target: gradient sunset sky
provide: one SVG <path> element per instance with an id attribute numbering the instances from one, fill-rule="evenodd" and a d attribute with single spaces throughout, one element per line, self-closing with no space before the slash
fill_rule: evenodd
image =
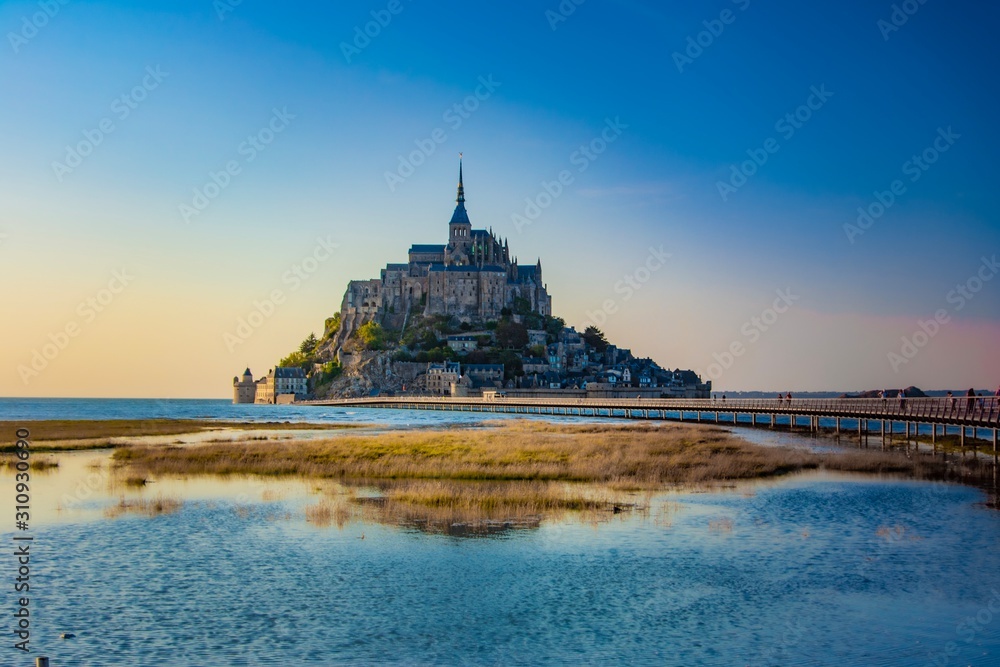
<path id="1" fill-rule="evenodd" d="M 669 3 L 633 0 L 503 3 L 401 1 L 280 3 L 257 0 L 50 2 L 0 3 L 0 202 L 0 279 L 2 286 L 0 396 L 230 397 L 232 377 L 247 367 L 262 375 L 338 309 L 348 280 L 375 277 L 386 262 L 404 262 L 410 243 L 445 243 L 462 151 L 467 205 L 473 224 L 505 236 L 522 264 L 541 260 L 555 312 L 577 327 L 597 321 L 611 341 L 668 367 L 695 368 L 719 390 L 848 390 L 916 385 L 926 389 L 993 387 L 1000 381 L 1000 237 L 997 122 L 998 6 L 969 0 L 894 3 L 851 0 L 835 3 L 729 1 Z M 237 328 L 258 309 L 267 311 L 245 337 Z M 671 256 L 652 272 L 645 268 L 653 250 Z M 392 179 L 416 151 L 414 173 Z M 562 173 L 568 182 L 555 197 L 546 192 Z M 261 304 L 277 290 L 283 299 L 273 309 Z"/>

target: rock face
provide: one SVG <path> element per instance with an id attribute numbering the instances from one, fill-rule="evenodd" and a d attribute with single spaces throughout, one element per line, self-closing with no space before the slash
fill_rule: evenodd
<path id="1" fill-rule="evenodd" d="M 385 352 L 367 352 L 350 355 L 343 355 L 346 361 L 343 374 L 331 383 L 325 396 L 317 396 L 317 398 L 360 398 L 374 395 L 398 393 L 402 391 L 404 386 L 410 391 L 424 388 L 424 373 L 415 373 L 414 366 L 425 368 L 427 364 L 414 364 L 395 362 L 391 358 L 392 352 Z"/>

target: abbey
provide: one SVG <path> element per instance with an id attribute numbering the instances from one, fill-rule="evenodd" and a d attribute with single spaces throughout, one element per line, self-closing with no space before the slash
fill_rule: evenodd
<path id="1" fill-rule="evenodd" d="M 500 318 L 503 308 L 511 308 L 519 301 L 541 315 L 551 315 L 551 299 L 543 282 L 541 260 L 533 265 L 520 265 L 516 257 L 511 257 L 507 240 L 502 240 L 489 229 L 473 229 L 465 204 L 463 175 L 461 161 L 456 206 L 449 223 L 447 244 L 415 244 L 410 247 L 406 263 L 387 264 L 377 279 L 350 281 L 340 309 L 341 316 L 340 343 L 363 323 L 373 320 L 395 328 L 401 327 L 410 311 L 426 315 L 449 315 L 465 322 L 493 320 Z"/>

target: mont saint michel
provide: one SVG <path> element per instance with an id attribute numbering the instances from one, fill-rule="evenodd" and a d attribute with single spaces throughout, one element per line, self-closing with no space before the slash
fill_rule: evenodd
<path id="1" fill-rule="evenodd" d="M 497 390 L 527 397 L 600 398 L 627 398 L 706 397 L 712 386 L 690 370 L 664 368 L 649 358 L 635 358 L 629 349 L 611 344 L 599 328 L 590 325 L 581 333 L 553 313 L 553 301 L 543 277 L 542 259 L 522 264 L 508 242 L 490 228 L 474 228 L 466 203 L 464 168 L 460 156 L 455 207 L 447 224 L 447 243 L 416 243 L 409 246 L 407 262 L 387 263 L 376 278 L 350 280 L 338 311 L 326 321 L 322 338 L 310 333 L 299 348 L 255 381 L 249 368 L 233 380 L 234 403 L 286 403 L 308 398 L 396 395 L 481 396 Z"/>

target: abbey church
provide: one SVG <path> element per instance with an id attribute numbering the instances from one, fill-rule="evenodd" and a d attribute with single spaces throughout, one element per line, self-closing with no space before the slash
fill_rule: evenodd
<path id="1" fill-rule="evenodd" d="M 506 239 L 502 240 L 490 230 L 473 228 L 466 208 L 462 167 L 460 163 L 456 208 L 449 222 L 448 244 L 415 244 L 410 247 L 407 262 L 387 264 L 377 279 L 350 281 L 341 306 L 341 332 L 348 335 L 365 322 L 374 320 L 392 327 L 400 327 L 410 311 L 426 315 L 449 315 L 464 321 L 483 321 L 499 319 L 502 309 L 512 307 L 516 300 L 529 304 L 531 310 L 542 315 L 551 315 L 551 300 L 543 281 L 541 261 L 523 267 L 510 253 Z"/>

